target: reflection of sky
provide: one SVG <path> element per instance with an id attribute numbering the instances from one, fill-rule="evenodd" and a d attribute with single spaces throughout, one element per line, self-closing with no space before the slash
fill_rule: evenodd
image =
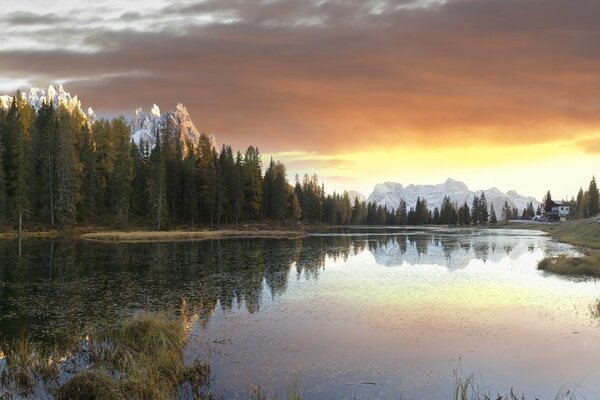
<path id="1" fill-rule="evenodd" d="M 231 312 L 218 311 L 205 331 L 196 330 L 199 336 L 194 344 L 213 339 L 231 339 L 213 359 L 217 390 L 227 386 L 226 397 L 241 395 L 253 384 L 283 392 L 297 379 L 306 398 L 338 398 L 355 395 L 378 398 L 425 398 L 448 398 L 451 392 L 452 372 L 460 362 L 463 375 L 480 371 L 483 383 L 491 385 L 492 391 L 507 391 L 513 386 L 530 397 L 553 398 L 561 384 L 580 381 L 600 393 L 599 328 L 589 315 L 588 307 L 600 294 L 598 284 L 547 276 L 536 270 L 536 264 L 544 255 L 573 250 L 543 236 L 523 234 L 511 237 L 495 235 L 455 236 L 451 239 L 458 245 L 448 260 L 435 239 L 430 240 L 426 254 L 420 254 L 409 245 L 403 255 L 396 240 L 374 250 L 364 250 L 346 260 L 328 258 L 317 280 L 300 279 L 290 273 L 287 291 L 273 301 L 265 301 L 259 313 L 249 314 L 241 307 Z M 486 260 L 477 258 L 474 248 L 483 244 L 490 246 Z M 394 265 L 398 268 L 386 268 L 382 265 Z M 467 241 L 472 246 L 465 253 Z"/>

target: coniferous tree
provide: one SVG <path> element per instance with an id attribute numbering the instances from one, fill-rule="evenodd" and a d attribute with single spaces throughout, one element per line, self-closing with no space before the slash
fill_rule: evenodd
<path id="1" fill-rule="evenodd" d="M 492 202 L 490 209 L 490 215 L 489 219 L 490 223 L 495 224 L 497 223 L 497 218 L 493 203 Z"/>
<path id="2" fill-rule="evenodd" d="M 29 217 L 30 213 L 30 206 L 29 179 L 30 173 L 28 155 L 28 149 L 23 126 L 20 120 L 20 115 L 17 115 L 16 125 L 11 129 L 15 129 L 11 133 L 15 135 L 14 146 L 12 150 L 11 159 L 13 164 L 11 170 L 11 179 L 10 181 L 12 186 L 10 191 L 12 195 L 11 201 L 12 207 L 17 217 L 19 234 L 21 235 L 23 219 Z"/>
<path id="3" fill-rule="evenodd" d="M 600 198 L 596 182 L 594 176 L 589 184 L 587 200 L 587 215 L 590 217 L 594 216 L 598 213 L 600 205 Z"/>
<path id="4" fill-rule="evenodd" d="M 548 190 L 542 201 L 542 209 L 544 212 L 544 213 L 552 211 L 552 203 L 553 205 L 552 197 L 550 191 L 551 190 Z"/>
<path id="5" fill-rule="evenodd" d="M 408 223 L 408 218 L 407 207 L 406 202 L 402 199 L 400 200 L 399 209 L 399 221 L 398 221 L 400 225 L 407 225 Z"/>
<path id="6" fill-rule="evenodd" d="M 245 153 L 242 171 L 242 176 L 244 191 L 244 213 L 246 220 L 255 219 L 259 218 L 261 213 L 263 200 L 262 169 L 262 163 L 258 149 L 250 146 Z"/>
<path id="7" fill-rule="evenodd" d="M 238 151 L 236 156 L 234 168 L 232 176 L 231 187 L 232 185 L 231 198 L 233 221 L 237 226 L 242 217 L 245 195 L 243 180 L 244 178 L 243 159 L 241 153 Z"/>
<path id="8" fill-rule="evenodd" d="M 4 142 L 4 136 L 6 133 L 5 123 L 6 123 L 4 108 L 0 107 L 0 224 L 4 223 L 5 216 L 7 212 L 8 207 L 7 203 L 5 171 L 3 162 L 5 153 Z"/>
<path id="9" fill-rule="evenodd" d="M 479 196 L 475 195 L 472 203 L 471 214 L 471 220 L 473 224 L 477 224 L 481 223 L 481 217 L 482 219 L 481 212 L 480 201 Z"/>
<path id="10" fill-rule="evenodd" d="M 127 223 L 131 208 L 131 201 L 132 191 L 131 187 L 133 176 L 133 161 L 131 155 L 131 151 L 130 130 L 122 117 L 112 121 L 112 129 L 115 141 L 114 145 L 115 153 L 114 164 L 110 180 L 111 204 L 112 211 L 115 217 L 116 224 L 120 227 L 124 227 Z"/>
<path id="11" fill-rule="evenodd" d="M 58 223 L 64 226 L 73 225 L 76 221 L 78 196 L 80 188 L 79 175 L 81 168 L 73 142 L 81 128 L 78 124 L 79 122 L 65 107 L 61 105 L 58 111 L 58 136 L 56 160 L 56 200 L 55 204 L 56 218 Z"/>
<path id="12" fill-rule="evenodd" d="M 293 191 L 291 191 L 289 195 L 289 201 L 288 218 L 294 221 L 296 221 L 300 220 L 302 216 L 302 212 L 299 199 L 298 198 L 297 194 Z"/>
<path id="13" fill-rule="evenodd" d="M 96 202 L 97 194 L 96 190 L 97 186 L 96 173 L 96 160 L 92 135 L 89 128 L 86 123 L 82 129 L 81 158 L 83 171 L 83 175 L 81 203 L 81 213 L 87 217 L 90 218 L 94 216 L 96 212 Z"/>
<path id="14" fill-rule="evenodd" d="M 139 144 L 136 145 L 132 140 L 132 148 L 133 171 L 132 194 L 132 212 L 137 215 L 145 217 L 148 216 L 148 198 L 147 200 L 148 193 L 149 173 L 150 151 L 149 144 L 140 139 Z"/>
<path id="15" fill-rule="evenodd" d="M 582 188 L 580 187 L 579 191 L 577 195 L 575 208 L 576 210 L 575 216 L 578 218 L 581 218 L 585 217 L 586 211 L 585 209 L 584 211 L 584 193 Z"/>
<path id="16" fill-rule="evenodd" d="M 507 201 L 506 200 L 501 210 L 501 218 L 507 225 L 511 215 L 511 209 Z"/>
<path id="17" fill-rule="evenodd" d="M 488 205 L 486 197 L 484 192 L 483 191 L 479 199 L 479 205 L 480 209 L 479 213 L 480 219 L 479 223 L 487 223 L 489 220 L 489 216 Z"/>
<path id="18" fill-rule="evenodd" d="M 150 154 L 149 165 L 149 172 L 150 170 L 148 185 L 148 207 L 150 211 L 155 229 L 160 230 L 165 227 L 168 216 L 168 212 L 166 192 L 166 177 L 165 164 L 162 155 L 162 149 L 159 131 L 157 129 L 154 148 Z"/>
<path id="19" fill-rule="evenodd" d="M 203 134 L 200 138 L 198 149 L 199 158 L 198 163 L 198 172 L 200 184 L 201 209 L 203 210 L 212 228 L 214 227 L 215 219 L 217 215 L 218 197 L 218 186 L 216 164 L 212 144 L 207 136 Z"/>
<path id="20" fill-rule="evenodd" d="M 55 171 L 56 159 L 56 153 L 58 138 L 58 123 L 57 114 L 55 109 L 51 102 L 43 102 L 37 114 L 32 142 L 33 151 L 32 158 L 34 179 L 33 186 L 33 205 L 40 217 L 48 220 L 52 227 L 55 223 L 55 187 L 56 175 Z"/>

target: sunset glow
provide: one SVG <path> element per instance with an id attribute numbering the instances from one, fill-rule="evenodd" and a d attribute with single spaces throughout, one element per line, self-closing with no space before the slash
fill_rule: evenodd
<path id="1" fill-rule="evenodd" d="M 59 81 L 102 116 L 131 115 L 136 107 L 150 108 L 154 102 L 165 109 L 184 102 L 199 129 L 215 134 L 218 143 L 229 143 L 242 150 L 250 144 L 258 146 L 265 161 L 271 156 L 286 162 L 289 176 L 317 173 L 330 191 L 353 189 L 368 195 L 376 183 L 387 181 L 409 183 L 438 183 L 449 177 L 465 181 L 472 189 L 488 188 L 491 184 L 503 190 L 513 189 L 540 199 L 548 188 L 569 198 L 599 172 L 600 132 L 600 53 L 598 48 L 600 3 L 592 1 L 579 2 L 576 8 L 568 0 L 522 1 L 510 0 L 390 1 L 269 1 L 251 6 L 238 1 L 160 2 L 102 2 L 81 6 L 74 2 L 63 2 L 44 15 L 41 1 L 9 2 L 0 18 L 0 89 L 5 93 Z"/>

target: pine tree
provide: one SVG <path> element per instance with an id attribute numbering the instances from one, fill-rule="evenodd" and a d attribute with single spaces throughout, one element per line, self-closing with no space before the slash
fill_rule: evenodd
<path id="1" fill-rule="evenodd" d="M 78 122 L 65 107 L 61 105 L 58 112 L 58 125 L 59 123 L 57 150 L 56 165 L 56 202 L 55 206 L 57 222 L 65 227 L 74 224 L 76 220 L 78 196 L 80 188 L 79 175 L 78 173 L 81 168 L 73 143 L 74 138 L 77 134 L 77 130 L 82 128 L 78 125 Z"/>
<path id="2" fill-rule="evenodd" d="M 262 164 L 259 151 L 251 145 L 246 151 L 242 171 L 242 176 L 244 191 L 244 212 L 246 220 L 255 219 L 259 218 L 261 213 L 263 200 L 262 168 Z"/>
<path id="3" fill-rule="evenodd" d="M 475 195 L 472 203 L 471 212 L 471 219 L 473 224 L 476 224 L 481 223 L 481 212 L 480 201 L 479 196 Z"/>
<path id="4" fill-rule="evenodd" d="M 5 122 L 6 124 L 4 108 L 0 107 L 0 225 L 4 222 L 8 207 L 7 202 L 5 173 L 4 164 L 3 160 L 5 155 L 4 140 L 5 131 L 6 133 Z"/>
<path id="5" fill-rule="evenodd" d="M 32 139 L 33 155 L 34 186 L 33 191 L 34 206 L 38 211 L 39 216 L 43 218 L 47 218 L 51 226 L 55 226 L 55 220 L 56 176 L 57 154 L 59 133 L 58 118 L 57 113 L 51 102 L 43 102 L 38 112 L 35 126 L 34 135 Z"/>
<path id="6" fill-rule="evenodd" d="M 548 190 L 542 201 L 542 209 L 544 212 L 544 213 L 552 211 L 552 207 L 553 203 L 552 198 L 550 191 L 551 190 Z"/>
<path id="7" fill-rule="evenodd" d="M 15 135 L 14 145 L 12 152 L 11 184 L 12 186 L 10 191 L 12 194 L 11 203 L 18 220 L 18 229 L 21 236 L 23 219 L 29 217 L 30 211 L 29 177 L 30 175 L 28 155 L 28 148 L 23 127 L 20 120 L 20 116 L 18 115 L 16 126 L 13 127 L 14 131 L 11 133 Z"/>
<path id="8" fill-rule="evenodd" d="M 140 139 L 140 143 L 136 145 L 132 140 L 131 150 L 133 163 L 132 203 L 132 212 L 137 215 L 142 216 L 148 216 L 147 207 L 148 199 L 149 165 L 150 153 L 148 144 Z"/>
<path id="9" fill-rule="evenodd" d="M 111 206 L 117 226 L 122 227 L 126 226 L 130 214 L 132 189 L 131 188 L 133 176 L 133 161 L 131 155 L 130 130 L 122 117 L 112 121 L 112 129 L 115 140 L 114 146 L 115 150 L 115 159 L 110 181 L 111 202 Z"/>
<path id="10" fill-rule="evenodd" d="M 96 191 L 97 184 L 96 175 L 96 161 L 92 136 L 90 130 L 86 124 L 82 129 L 81 158 L 83 170 L 82 194 L 81 199 L 82 214 L 89 218 L 93 217 L 97 211 L 95 207 L 97 194 Z"/>
<path id="11" fill-rule="evenodd" d="M 489 219 L 488 205 L 486 197 L 484 192 L 483 191 L 479 199 L 479 205 L 480 209 L 479 211 L 480 223 L 487 223 Z"/>
<path id="12" fill-rule="evenodd" d="M 199 217 L 199 181 L 196 172 L 197 162 L 197 158 L 194 151 L 190 151 L 187 155 L 183 162 L 182 177 L 182 187 L 184 211 L 184 216 L 193 228 L 198 221 Z"/>
<path id="13" fill-rule="evenodd" d="M 160 230 L 165 227 L 168 216 L 168 212 L 166 192 L 166 177 L 165 164 L 162 155 L 162 146 L 158 129 L 156 133 L 155 145 L 150 155 L 149 168 L 148 195 L 149 207 L 153 221 L 156 230 Z"/>
<path id="14" fill-rule="evenodd" d="M 106 213 L 110 208 L 110 203 L 109 182 L 113 171 L 115 159 L 115 147 L 114 133 L 110 121 L 103 119 L 95 122 L 93 127 L 95 154 L 95 170 L 94 174 L 96 185 L 94 190 L 96 199 L 94 205 L 99 213 Z"/>
<path id="15" fill-rule="evenodd" d="M 200 184 L 200 189 L 201 207 L 208 219 L 212 228 L 214 227 L 215 219 L 217 211 L 218 189 L 217 173 L 212 144 L 207 136 L 203 134 L 200 138 L 198 149 L 199 156 L 198 165 L 198 173 Z"/>
<path id="16" fill-rule="evenodd" d="M 302 212 L 297 194 L 293 191 L 291 191 L 289 195 L 289 201 L 288 218 L 294 221 L 296 221 L 300 220 L 302 216 Z"/>
<path id="17" fill-rule="evenodd" d="M 399 221 L 398 221 L 400 225 L 406 225 L 408 224 L 408 220 L 407 207 L 406 202 L 402 199 L 400 200 L 399 209 Z"/>
<path id="18" fill-rule="evenodd" d="M 507 225 L 511 215 L 511 209 L 507 201 L 506 200 L 501 210 L 501 218 Z"/>
<path id="19" fill-rule="evenodd" d="M 584 198 L 584 193 L 582 188 L 580 187 L 576 200 L 576 207 L 575 205 L 576 211 L 576 216 L 577 218 L 581 218 L 585 217 L 586 211 L 584 208 L 584 202 L 583 204 Z"/>
<path id="20" fill-rule="evenodd" d="M 587 211 L 588 209 L 587 215 L 591 217 L 596 215 L 598 213 L 600 205 L 600 198 L 596 182 L 594 176 L 589 184 L 587 200 Z"/>

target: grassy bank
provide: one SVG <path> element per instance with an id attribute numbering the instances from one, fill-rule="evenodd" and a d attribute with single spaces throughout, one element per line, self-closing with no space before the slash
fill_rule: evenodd
<path id="1" fill-rule="evenodd" d="M 228 230 L 206 231 L 181 231 L 177 230 L 171 231 L 111 231 L 86 233 L 79 236 L 83 239 L 106 242 L 158 242 L 182 240 L 200 240 L 230 238 L 284 238 L 295 239 L 304 237 L 307 232 L 300 230 L 249 230 Z"/>
<path id="2" fill-rule="evenodd" d="M 539 269 L 556 274 L 570 276 L 577 276 L 600 277 L 600 224 L 597 223 L 597 217 L 571 221 L 562 224 L 552 225 L 545 225 L 543 230 L 559 241 L 581 247 L 584 255 L 579 257 L 570 257 L 563 255 L 556 257 L 547 257 L 540 261 L 538 265 Z"/>

